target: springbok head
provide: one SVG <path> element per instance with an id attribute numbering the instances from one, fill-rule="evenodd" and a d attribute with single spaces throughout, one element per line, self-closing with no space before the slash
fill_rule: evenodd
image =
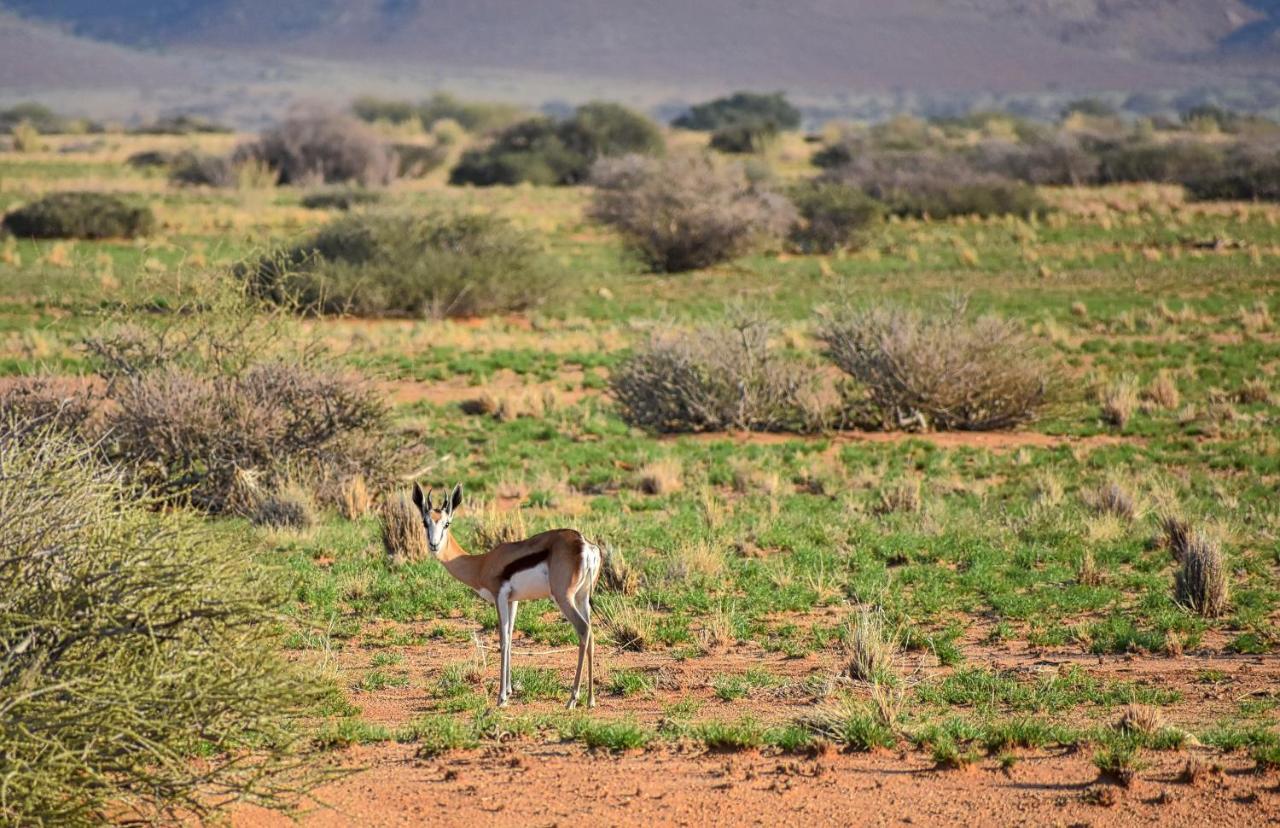
<path id="1" fill-rule="evenodd" d="M 438 554 L 447 544 L 449 530 L 456 510 L 462 502 L 463 488 L 461 483 L 456 484 L 451 494 L 438 505 L 433 504 L 431 490 L 424 494 L 420 486 L 415 481 L 413 489 L 413 501 L 420 511 L 426 532 L 429 550 L 434 554 Z"/>

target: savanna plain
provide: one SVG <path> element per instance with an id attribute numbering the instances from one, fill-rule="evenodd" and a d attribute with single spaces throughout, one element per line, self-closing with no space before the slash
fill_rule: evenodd
<path id="1" fill-rule="evenodd" d="M 157 658 L 106 680 L 77 678 L 67 666 L 57 692 L 139 694 L 125 682 L 142 675 L 156 699 L 127 728 L 142 758 L 64 772 L 91 795 L 53 796 L 33 819 L 210 820 L 238 825 L 773 823 L 1264 823 L 1280 814 L 1280 204 L 1190 198 L 1180 185 L 1138 184 L 1034 187 L 1042 207 L 1003 215 L 886 214 L 866 223 L 854 244 L 789 244 L 783 236 L 694 268 L 653 266 L 598 203 L 611 184 L 449 185 L 442 167 L 377 188 L 375 204 L 311 200 L 315 188 L 277 185 L 251 163 L 226 187 L 180 186 L 155 167 L 125 160 L 145 151 L 231 153 L 239 135 L 44 135 L 35 149 L 0 153 L 0 212 L 65 190 L 111 194 L 154 212 L 154 223 L 134 239 L 0 239 L 0 381 L 7 431 L 0 449 L 1 505 L 11 559 L 25 548 L 115 549 L 90 588 L 62 588 L 67 572 L 6 568 L 62 600 L 55 628 L 144 636 Z M 451 530 L 476 553 L 504 541 L 567 525 L 599 544 L 607 557 L 595 597 L 597 707 L 565 710 L 578 640 L 552 602 L 521 606 L 514 639 L 514 698 L 497 708 L 497 613 L 449 575 L 424 546 L 406 497 L 410 483 L 466 493 Z M 354 264 L 323 287 L 287 281 L 299 240 L 332 232 L 380 242 L 361 216 L 469 216 L 534 247 L 534 294 L 491 306 L 455 290 L 444 305 L 367 295 Z M 962 382 L 1014 398 L 963 415 L 882 401 L 864 387 L 899 371 L 959 370 L 954 354 L 979 365 Z M 26 717 L 0 747 L 26 795 L 74 764 L 24 749 L 45 716 L 63 716 L 42 696 L 6 691 L 0 714 Z M 751 150 L 747 174 L 782 190 L 818 174 L 810 143 L 788 131 Z M 31 674 L 23 647 L 7 638 L 11 690 Z M 699 133 L 664 134 L 671 158 L 701 150 Z M 147 718 L 189 721 L 180 737 L 148 730 Z M 44 664 L 62 663 L 86 643 L 49 648 Z"/>

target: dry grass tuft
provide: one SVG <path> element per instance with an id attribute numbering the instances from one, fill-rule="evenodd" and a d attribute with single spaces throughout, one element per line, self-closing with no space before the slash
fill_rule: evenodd
<path id="1" fill-rule="evenodd" d="M 1234 398 L 1241 404 L 1256 404 L 1271 405 L 1273 399 L 1270 387 L 1266 381 L 1260 378 L 1254 378 L 1246 381 L 1236 393 Z"/>
<path id="2" fill-rule="evenodd" d="M 762 493 L 771 496 L 777 493 L 781 485 L 781 480 L 776 472 L 768 471 L 761 468 L 752 461 L 745 458 L 735 458 L 730 461 L 733 490 L 740 494 Z"/>
<path id="3" fill-rule="evenodd" d="M 1103 421 L 1122 430 L 1128 423 L 1138 406 L 1139 394 L 1137 380 L 1131 376 L 1125 376 L 1114 382 L 1103 391 L 1101 402 L 1101 413 Z"/>
<path id="4" fill-rule="evenodd" d="M 1160 541 L 1164 547 L 1168 549 L 1176 561 L 1181 564 L 1185 559 L 1192 530 L 1187 521 L 1174 514 L 1167 514 L 1161 518 L 1161 536 Z"/>
<path id="5" fill-rule="evenodd" d="M 1105 582 L 1105 576 L 1098 567 L 1091 547 L 1086 546 L 1077 569 L 1077 582 L 1084 586 L 1098 586 Z"/>
<path id="6" fill-rule="evenodd" d="M 1125 707 L 1115 726 L 1118 730 L 1125 732 L 1146 735 L 1154 734 L 1161 730 L 1165 725 L 1164 719 L 1158 708 L 1150 705 L 1130 704 Z"/>
<path id="7" fill-rule="evenodd" d="M 530 536 L 521 509 L 500 510 L 495 503 L 488 502 L 471 509 L 467 524 L 471 532 L 471 537 L 475 552 L 491 550 L 501 544 L 522 540 Z"/>
<path id="8" fill-rule="evenodd" d="M 1119 481 L 1111 480 L 1102 485 L 1088 498 L 1089 504 L 1097 513 L 1113 515 L 1126 521 L 1133 521 L 1140 514 L 1140 506 L 1136 498 Z"/>
<path id="9" fill-rule="evenodd" d="M 620 550 L 611 545 L 607 545 L 602 548 L 603 558 L 601 576 L 601 586 L 608 591 L 626 595 L 634 594 L 639 588 L 640 582 L 639 574 L 628 563 Z"/>
<path id="10" fill-rule="evenodd" d="M 1160 371 L 1151 381 L 1142 392 L 1142 398 L 1156 407 L 1168 410 L 1176 409 L 1180 405 L 1181 397 L 1176 383 L 1167 371 Z"/>
<path id="11" fill-rule="evenodd" d="M 661 460 L 650 462 L 639 471 L 638 486 L 642 492 L 652 495 L 661 495 L 679 491 L 683 486 L 682 476 L 683 470 L 682 464 L 678 458 L 666 458 Z"/>
<path id="12" fill-rule="evenodd" d="M 854 680 L 875 683 L 895 683 L 898 672 L 899 644 L 895 635 L 887 629 L 882 614 L 868 609 L 862 609 L 854 621 L 848 648 L 847 674 Z"/>
<path id="13" fill-rule="evenodd" d="M 424 560 L 429 554 L 425 529 L 420 512 L 404 493 L 398 492 L 384 497 L 379 514 L 380 537 L 389 562 L 394 566 Z"/>
<path id="14" fill-rule="evenodd" d="M 599 602 L 596 611 L 603 632 L 621 649 L 635 651 L 642 651 L 653 642 L 656 623 L 656 617 L 652 608 L 642 607 L 629 601 L 620 599 Z"/>
<path id="15" fill-rule="evenodd" d="M 372 499 L 363 476 L 358 474 L 344 479 L 339 486 L 337 501 L 338 512 L 347 520 L 356 520 L 368 514 L 372 509 Z"/>
<path id="16" fill-rule="evenodd" d="M 1197 531 L 1192 531 L 1188 536 L 1182 560 L 1182 569 L 1176 576 L 1176 597 L 1178 602 L 1201 615 L 1208 618 L 1220 617 L 1228 611 L 1230 600 L 1230 585 L 1226 559 L 1219 542 Z"/>
<path id="17" fill-rule="evenodd" d="M 899 480 L 882 487 L 879 493 L 879 500 L 875 507 L 875 511 L 879 514 L 902 513 L 919 513 L 923 507 L 922 484 L 921 480 L 917 478 Z"/>

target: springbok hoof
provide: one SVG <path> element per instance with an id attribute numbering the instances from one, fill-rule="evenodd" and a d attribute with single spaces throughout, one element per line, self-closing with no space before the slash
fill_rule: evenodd
<path id="1" fill-rule="evenodd" d="M 577 707 L 578 702 L 577 698 L 571 698 L 567 703 L 567 709 L 571 710 Z"/>
<path id="2" fill-rule="evenodd" d="M 594 709 L 597 705 L 596 704 L 596 700 L 594 697 L 590 697 L 587 704 L 588 708 Z"/>
<path id="3" fill-rule="evenodd" d="M 497 705 L 500 708 L 508 707 L 509 699 L 505 697 L 500 697 L 498 700 Z"/>

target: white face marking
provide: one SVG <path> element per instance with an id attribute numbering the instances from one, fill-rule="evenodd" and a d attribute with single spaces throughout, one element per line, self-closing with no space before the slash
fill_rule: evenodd
<path id="1" fill-rule="evenodd" d="M 429 548 L 432 553 L 437 553 L 444 548 L 447 538 L 452 519 L 452 513 L 442 512 L 439 520 L 433 519 L 431 512 L 424 512 L 424 522 Z"/>

